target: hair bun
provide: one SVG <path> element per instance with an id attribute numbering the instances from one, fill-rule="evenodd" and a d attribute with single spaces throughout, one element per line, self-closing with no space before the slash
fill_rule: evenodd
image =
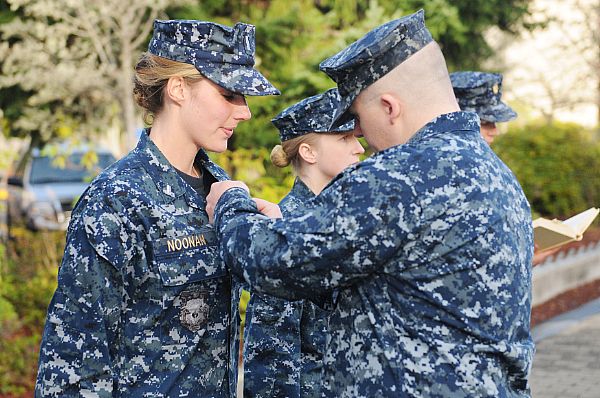
<path id="1" fill-rule="evenodd" d="M 272 150 L 270 155 L 271 161 L 275 166 L 282 168 L 287 166 L 291 163 L 281 145 L 276 145 Z"/>

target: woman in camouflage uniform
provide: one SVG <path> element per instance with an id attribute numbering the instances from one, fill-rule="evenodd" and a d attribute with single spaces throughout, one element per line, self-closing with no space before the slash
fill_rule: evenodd
<path id="1" fill-rule="evenodd" d="M 228 351 L 231 296 L 230 277 L 217 252 L 215 235 L 205 211 L 205 197 L 212 182 L 228 178 L 225 172 L 209 160 L 205 151 L 223 152 L 237 125 L 251 117 L 244 95 L 279 94 L 277 90 L 254 68 L 254 26 L 238 23 L 233 28 L 213 23 L 197 21 L 155 21 L 153 38 L 135 68 L 134 96 L 150 120 L 152 126 L 144 130 L 135 149 L 96 178 L 81 198 L 73 212 L 56 291 L 49 309 L 41 347 L 36 396 L 155 397 L 228 397 Z"/>
<path id="2" fill-rule="evenodd" d="M 321 297 L 315 292 L 314 300 L 288 301 L 270 296 L 253 293 L 247 310 L 244 350 L 244 397 L 320 397 L 321 375 L 327 328 L 327 318 L 334 301 L 331 297 Z M 350 165 L 359 161 L 359 155 L 365 151 L 354 135 L 354 123 L 350 122 L 332 130 L 328 129 L 340 98 L 336 88 L 306 99 L 284 110 L 272 122 L 279 129 L 282 145 L 278 145 L 272 150 L 271 159 L 277 167 L 285 167 L 291 164 L 296 176 L 293 188 L 279 204 L 284 217 L 290 214 L 300 214 L 312 198 L 319 194 L 332 179 Z"/>

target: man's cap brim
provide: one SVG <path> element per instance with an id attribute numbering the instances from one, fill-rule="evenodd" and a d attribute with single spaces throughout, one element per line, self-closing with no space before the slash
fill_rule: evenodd
<path id="1" fill-rule="evenodd" d="M 341 98 L 339 105 L 333 117 L 333 119 L 329 129 L 332 130 L 336 129 L 346 124 L 355 119 L 355 117 L 350 111 L 351 106 L 360 93 L 357 89 L 356 92 L 350 93 L 344 97 Z"/>

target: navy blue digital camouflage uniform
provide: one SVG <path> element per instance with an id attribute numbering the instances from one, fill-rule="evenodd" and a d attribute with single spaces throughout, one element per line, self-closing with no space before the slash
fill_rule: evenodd
<path id="1" fill-rule="evenodd" d="M 322 366 L 325 349 L 325 339 L 327 328 L 327 319 L 333 304 L 331 296 L 325 298 L 316 296 L 310 298 L 319 304 L 309 300 L 289 301 L 270 296 L 253 293 L 246 309 L 246 326 L 244 332 L 244 397 L 321 397 L 320 390 L 322 382 Z M 278 129 L 281 142 L 310 133 L 337 134 L 351 131 L 354 127 L 354 120 L 336 129 L 328 130 L 339 101 L 339 95 L 336 88 L 305 99 L 287 108 L 271 121 Z M 279 204 L 284 217 L 293 212 L 300 212 L 305 204 L 316 195 L 297 177 L 293 188 Z"/>
<path id="2" fill-rule="evenodd" d="M 59 273 L 58 288 L 50 305 L 42 343 L 36 393 L 40 396 L 79 396 L 85 392 L 102 397 L 123 396 L 163 396 L 176 397 L 187 394 L 224 397 L 228 387 L 228 351 L 230 279 L 226 268 L 216 253 L 216 237 L 204 211 L 205 199 L 185 183 L 144 132 L 136 149 L 97 177 L 83 195 L 72 214 L 64 257 Z M 200 152 L 196 161 L 215 179 L 226 179 L 225 173 Z"/>
<path id="3" fill-rule="evenodd" d="M 58 286 L 49 308 L 41 345 L 35 397 L 229 397 L 230 274 L 217 253 L 216 235 L 205 211 L 205 192 L 198 192 L 187 184 L 150 139 L 146 129 L 133 151 L 99 175 L 82 195 L 72 214 L 63 260 L 58 274 Z M 243 24 L 230 28 L 220 25 L 195 21 L 156 21 L 154 35 L 149 47 L 150 53 L 179 61 L 205 66 L 200 70 L 207 77 L 235 92 L 260 95 L 277 91 L 257 71 L 252 70 L 254 45 L 253 27 Z M 212 182 L 228 178 L 224 171 L 210 161 L 203 151 L 199 151 L 195 160 L 196 167 L 203 172 L 203 185 L 208 188 Z M 205 59 L 218 47 L 223 51 L 221 60 Z"/>
<path id="4" fill-rule="evenodd" d="M 345 170 L 299 214 L 273 221 L 261 215 L 245 191 L 236 187 L 226 191 L 215 206 L 215 225 L 222 255 L 233 272 L 243 275 L 255 290 L 293 300 L 308 297 L 317 292 L 342 288 L 331 316 L 324 364 L 323 395 L 331 397 L 529 397 L 528 379 L 534 348 L 530 334 L 532 234 L 530 207 L 515 177 L 480 137 L 478 116 L 469 112 L 456 112 L 438 116 L 418 131 L 407 143 L 382 150 L 368 159 Z M 321 64 L 336 81 L 341 93 L 356 97 L 361 91 L 342 86 L 347 80 L 364 88 L 427 44 L 422 11 L 379 27 L 345 50 Z M 336 114 L 343 120 L 352 100 L 344 101 Z"/>
<path id="5" fill-rule="evenodd" d="M 320 397 L 323 373 L 323 364 L 326 346 L 326 338 L 328 330 L 328 320 L 334 305 L 337 290 L 324 297 L 316 293 L 308 300 L 303 300 L 300 322 L 300 397 Z M 292 188 L 279 204 L 283 217 L 301 213 L 306 205 L 316 195 L 297 177 Z"/>
<path id="6" fill-rule="evenodd" d="M 450 73 L 450 77 L 454 92 L 461 110 L 474 112 L 477 113 L 481 121 L 495 123 L 513 121 L 517 116 L 516 112 L 509 106 L 501 100 L 502 92 L 502 75 L 497 73 L 464 71 Z"/>

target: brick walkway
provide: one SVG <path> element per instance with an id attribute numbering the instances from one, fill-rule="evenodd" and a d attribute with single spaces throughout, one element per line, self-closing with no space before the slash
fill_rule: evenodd
<path id="1" fill-rule="evenodd" d="M 578 309 L 555 318 L 535 328 L 533 334 L 537 349 L 533 364 L 531 379 L 532 397 L 537 398 L 600 398 L 600 300 L 596 300 Z"/>

